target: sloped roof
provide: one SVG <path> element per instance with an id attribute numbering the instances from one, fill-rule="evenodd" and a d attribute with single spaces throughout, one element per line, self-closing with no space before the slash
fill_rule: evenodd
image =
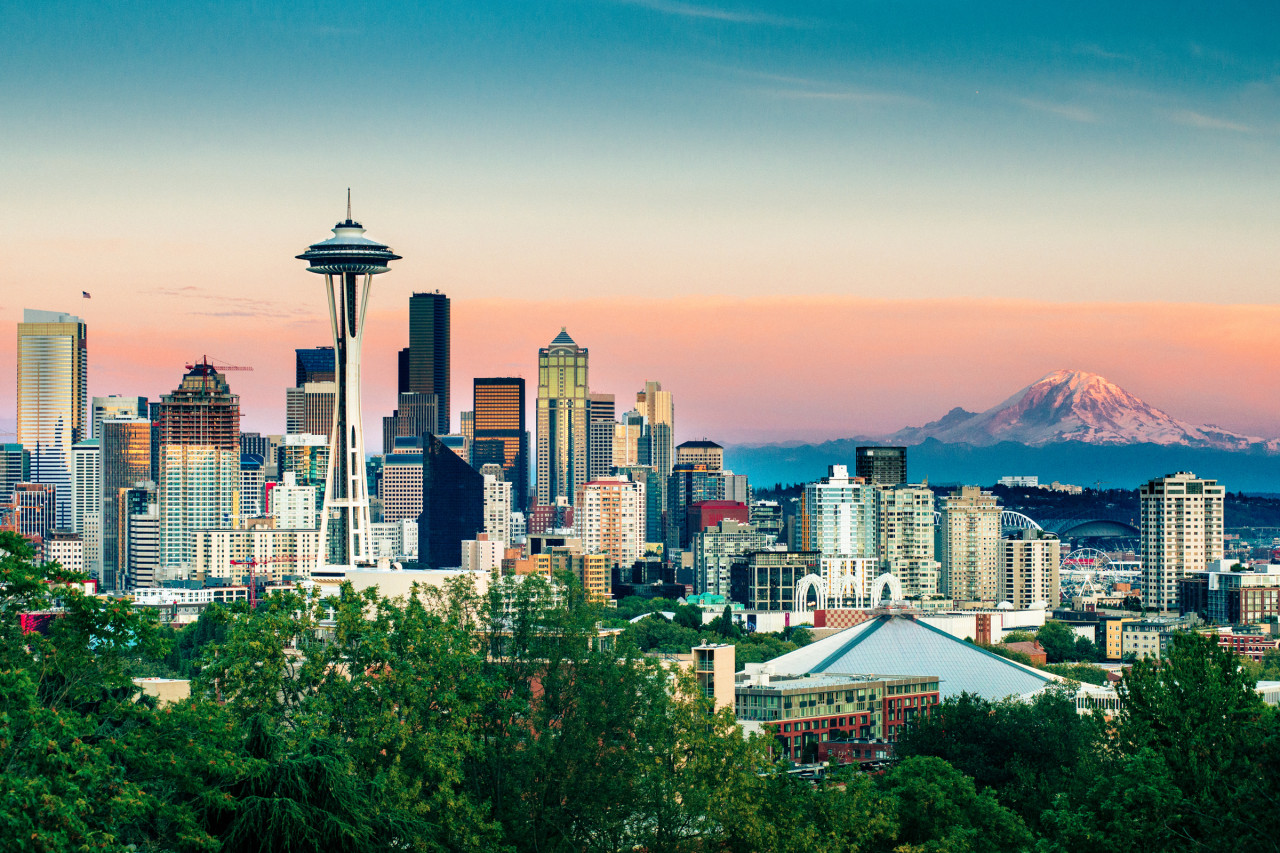
<path id="1" fill-rule="evenodd" d="M 576 344 L 574 340 L 568 335 L 565 327 L 562 327 L 560 333 L 551 341 L 551 345 L 568 345 L 575 346 Z"/>
<path id="2" fill-rule="evenodd" d="M 1058 678 L 991 653 L 908 616 L 882 615 L 767 662 L 779 674 L 843 673 L 848 674 L 884 673 L 938 677 L 942 699 L 968 691 L 993 700 L 1037 692 Z"/>

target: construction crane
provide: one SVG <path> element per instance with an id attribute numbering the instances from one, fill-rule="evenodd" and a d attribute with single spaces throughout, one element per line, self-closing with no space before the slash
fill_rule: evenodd
<path id="1" fill-rule="evenodd" d="M 240 565 L 247 566 L 249 570 L 249 597 L 250 609 L 256 609 L 257 599 L 256 566 L 263 566 L 275 563 L 285 563 L 296 562 L 299 558 L 291 556 L 286 556 L 259 560 L 255 557 L 245 560 L 237 560 L 233 559 L 229 561 L 231 565 Z"/>
<path id="2" fill-rule="evenodd" d="M 206 366 L 215 367 L 219 372 L 230 371 L 251 371 L 255 369 L 251 366 L 244 366 L 232 365 L 210 360 L 207 355 L 203 355 L 201 361 L 194 363 L 189 363 L 185 365 L 187 370 L 193 370 L 200 366 Z"/>

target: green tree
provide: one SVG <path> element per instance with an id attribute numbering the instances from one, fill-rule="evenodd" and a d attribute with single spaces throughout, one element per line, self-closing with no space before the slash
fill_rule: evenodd
<path id="1" fill-rule="evenodd" d="M 1051 620 L 1046 622 L 1037 632 L 1036 639 L 1045 650 L 1048 662 L 1053 663 L 1080 660 L 1077 644 L 1078 635 L 1065 623 Z"/>
<path id="2" fill-rule="evenodd" d="M 919 756 L 903 760 L 886 775 L 883 788 L 896 802 L 899 827 L 897 852 L 903 853 L 964 853 L 995 849 L 1014 851 L 1030 849 L 1035 838 L 1015 812 L 1003 806 L 990 791 L 979 791 L 974 781 L 941 759 Z"/>

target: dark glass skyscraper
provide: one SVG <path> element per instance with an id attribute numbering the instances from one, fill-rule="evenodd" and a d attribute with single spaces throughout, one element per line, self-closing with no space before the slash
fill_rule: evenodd
<path id="1" fill-rule="evenodd" d="M 475 378 L 473 399 L 474 429 L 472 448 L 473 463 L 477 468 L 486 463 L 493 462 L 502 466 L 505 480 L 512 483 L 512 507 L 514 511 L 526 512 L 528 508 L 529 467 L 527 434 L 525 424 L 525 379 L 518 377 Z"/>
<path id="2" fill-rule="evenodd" d="M 461 563 L 461 542 L 474 538 L 484 527 L 484 478 L 436 436 L 426 432 L 422 437 L 422 511 L 418 519 L 419 549 L 419 562 L 422 568 L 431 569 L 459 567 Z"/>
<path id="3" fill-rule="evenodd" d="M 308 382 L 331 382 L 335 380 L 335 355 L 334 348 L 330 346 L 295 350 L 296 356 L 296 376 L 295 387 L 301 387 Z"/>
<path id="4" fill-rule="evenodd" d="M 414 293 L 410 298 L 410 318 L 408 368 L 408 387 L 399 390 L 421 393 L 434 393 L 437 397 L 437 424 L 435 432 L 442 435 L 449 433 L 451 420 L 450 385 L 450 303 L 447 295 L 436 293 Z"/>
<path id="5" fill-rule="evenodd" d="M 906 448 L 899 446 L 858 446 L 855 452 L 855 475 L 874 485 L 900 485 L 907 483 L 907 467 Z"/>

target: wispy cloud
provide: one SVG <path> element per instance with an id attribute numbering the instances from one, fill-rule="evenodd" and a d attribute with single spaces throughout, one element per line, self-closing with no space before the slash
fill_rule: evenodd
<path id="1" fill-rule="evenodd" d="M 1136 58 L 1127 54 L 1120 53 L 1108 50 L 1100 45 L 1092 43 L 1078 44 L 1073 51 L 1078 55 L 1088 56 L 1100 59 L 1133 63 L 1137 62 Z"/>
<path id="2" fill-rule="evenodd" d="M 1049 102 L 1028 98 L 1015 98 L 1016 103 L 1033 110 L 1049 113 L 1072 121 L 1084 123 L 1096 123 L 1100 120 L 1095 113 L 1085 108 L 1074 105 Z"/>
<path id="3" fill-rule="evenodd" d="M 874 103 L 924 104 L 920 99 L 898 93 L 848 88 L 811 89 L 807 88 L 762 88 L 757 90 L 760 94 L 770 97 L 789 100 L 832 101 L 869 104 Z"/>
<path id="4" fill-rule="evenodd" d="M 1169 118 L 1176 123 L 1196 128 L 1212 130 L 1224 130 L 1243 133 L 1249 133 L 1254 130 L 1249 126 L 1228 120 L 1210 116 L 1190 110 L 1180 110 L 1169 113 Z"/>
<path id="5" fill-rule="evenodd" d="M 146 292 L 156 295 L 215 304 L 215 308 L 225 306 L 226 310 L 191 310 L 186 313 L 197 316 L 287 318 L 301 313 L 301 308 L 285 308 L 270 300 L 205 292 L 194 286 L 152 288 Z"/>
<path id="6" fill-rule="evenodd" d="M 683 17 L 746 24 L 757 24 L 788 27 L 805 27 L 809 24 L 803 20 L 759 12 L 731 10 L 671 0 L 619 0 L 622 4 L 642 7 L 656 12 Z"/>

